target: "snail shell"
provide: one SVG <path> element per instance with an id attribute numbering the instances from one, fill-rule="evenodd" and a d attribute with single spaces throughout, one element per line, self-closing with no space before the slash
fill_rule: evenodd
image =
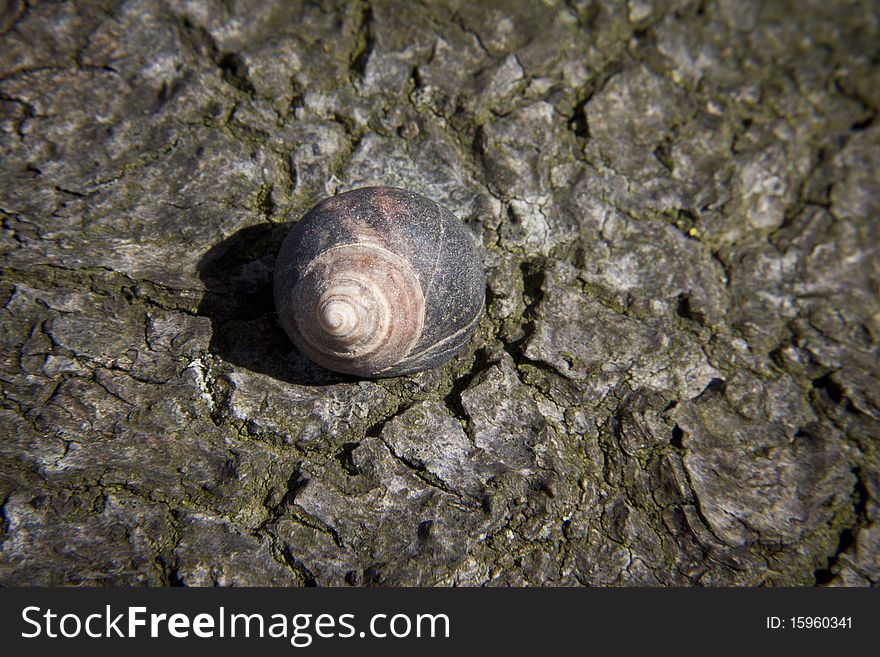
<path id="1" fill-rule="evenodd" d="M 437 366 L 452 357 L 474 333 L 484 310 L 485 275 L 467 228 L 448 210 L 417 194 L 388 186 L 357 189 L 322 201 L 297 223 L 285 240 L 277 258 L 274 279 L 275 304 L 282 326 L 299 350 L 315 362 L 331 370 L 369 377 L 387 377 L 417 372 Z"/>

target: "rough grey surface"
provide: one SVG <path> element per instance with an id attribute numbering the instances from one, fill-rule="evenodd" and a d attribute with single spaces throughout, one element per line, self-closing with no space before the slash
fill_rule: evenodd
<path id="1" fill-rule="evenodd" d="M 0 584 L 594 584 L 876 584 L 880 579 L 880 408 L 878 228 L 880 209 L 880 21 L 876 2 L 648 2 L 394 3 L 180 2 L 28 3 L 0 2 L 0 214 L 2 221 Z M 324 195 L 373 183 L 409 188 L 454 210 L 481 243 L 488 275 L 488 314 L 466 352 L 439 370 L 378 382 L 330 375 L 296 353 L 274 320 L 271 264 L 289 224 Z"/>

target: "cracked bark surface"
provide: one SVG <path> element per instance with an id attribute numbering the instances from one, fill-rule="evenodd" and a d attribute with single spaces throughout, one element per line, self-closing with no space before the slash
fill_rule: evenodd
<path id="1" fill-rule="evenodd" d="M 0 581 L 4 584 L 294 585 L 875 584 L 880 580 L 880 407 L 878 225 L 880 210 L 880 10 L 873 2 L 677 2 L 417 3 L 157 2 L 35 3 L 0 2 L 0 250 L 2 254 L 0 502 Z M 326 195 L 374 183 L 406 187 L 448 207 L 467 222 L 486 259 L 488 313 L 467 350 L 440 370 L 382 381 L 357 380 L 325 372 L 298 355 L 276 323 L 270 290 L 274 256 L 291 223 Z"/>

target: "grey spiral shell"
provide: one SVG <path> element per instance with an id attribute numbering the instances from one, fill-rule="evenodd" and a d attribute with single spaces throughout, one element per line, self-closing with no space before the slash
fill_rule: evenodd
<path id="1" fill-rule="evenodd" d="M 441 364 L 453 356 L 474 333 L 484 310 L 485 274 L 467 229 L 450 211 L 419 195 L 398 188 L 376 187 L 353 190 L 322 201 L 297 223 L 284 241 L 275 265 L 274 299 L 281 324 L 298 349 L 316 363 L 335 371 L 369 377 L 388 377 L 418 372 Z"/>

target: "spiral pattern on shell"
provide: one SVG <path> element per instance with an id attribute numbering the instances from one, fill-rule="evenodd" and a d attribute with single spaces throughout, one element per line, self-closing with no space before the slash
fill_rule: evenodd
<path id="1" fill-rule="evenodd" d="M 485 276 L 467 229 L 451 212 L 423 197 L 397 188 L 379 187 L 358 189 L 327 199 L 308 212 L 287 237 L 277 258 L 275 274 L 275 300 L 281 324 L 301 352 L 319 364 L 335 371 L 373 377 L 395 376 L 431 368 L 447 360 L 466 343 L 478 325 L 484 306 Z"/>
<path id="2" fill-rule="evenodd" d="M 302 337 L 301 347 L 309 357 L 318 362 L 325 358 L 339 361 L 357 358 L 359 368 L 365 368 L 372 372 L 379 372 L 394 364 L 402 353 L 409 353 L 421 334 L 424 320 L 425 300 L 416 275 L 405 261 L 391 252 L 378 246 L 353 244 L 331 248 L 309 264 L 294 293 L 294 305 L 305 311 L 295 317 L 298 334 Z"/>

